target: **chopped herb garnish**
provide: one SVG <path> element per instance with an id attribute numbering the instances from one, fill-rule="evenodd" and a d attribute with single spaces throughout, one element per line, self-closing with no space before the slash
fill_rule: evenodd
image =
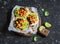
<path id="1" fill-rule="evenodd" d="M 44 26 L 40 26 L 39 29 L 40 32 L 42 30 L 46 28 Z"/>
<path id="2" fill-rule="evenodd" d="M 45 26 L 48 28 L 52 27 L 51 26 L 51 24 L 47 22 L 45 22 Z"/>
<path id="3" fill-rule="evenodd" d="M 38 40 L 38 36 L 35 36 L 34 38 L 34 42 L 36 42 Z"/>
<path id="4" fill-rule="evenodd" d="M 44 11 L 44 8 L 40 9 L 43 11 Z"/>
<path id="5" fill-rule="evenodd" d="M 47 11 L 45 11 L 45 16 L 49 16 L 49 12 Z"/>

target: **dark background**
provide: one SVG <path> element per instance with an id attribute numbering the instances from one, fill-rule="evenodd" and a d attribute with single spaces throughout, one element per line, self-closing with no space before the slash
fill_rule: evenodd
<path id="1" fill-rule="evenodd" d="M 0 44 L 60 44 L 60 1 L 58 0 L 0 0 Z M 45 38 L 41 37 L 42 36 L 36 35 L 40 38 L 39 39 L 37 42 L 33 42 L 33 35 L 32 37 L 28 37 L 18 36 L 13 32 L 9 32 L 7 29 L 8 27 L 11 14 L 11 12 L 12 8 L 16 5 L 25 6 L 30 6 L 28 7 L 32 6 L 36 7 L 38 10 L 39 15 L 41 16 L 42 22 L 43 23 L 47 21 L 48 22 L 52 24 L 52 27 L 49 29 L 50 31 L 49 35 Z M 49 16 L 47 17 L 44 16 L 44 12 L 41 11 L 41 7 L 42 8 L 46 9 L 44 10 L 47 11 L 45 10 L 49 11 Z"/>

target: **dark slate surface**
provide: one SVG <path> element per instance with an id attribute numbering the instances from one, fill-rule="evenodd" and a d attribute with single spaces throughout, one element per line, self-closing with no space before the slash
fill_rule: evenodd
<path id="1" fill-rule="evenodd" d="M 60 44 L 60 1 L 58 0 L 0 0 L 0 44 Z M 41 37 L 42 36 L 36 35 L 40 38 L 39 39 L 37 42 L 33 42 L 33 36 L 31 37 L 23 37 L 15 35 L 13 32 L 9 32 L 7 29 L 9 21 L 10 16 L 9 18 L 10 15 L 11 17 L 11 10 L 15 5 L 26 6 L 33 6 L 38 8 L 38 11 L 41 16 L 42 22 L 43 23 L 47 21 L 51 23 L 52 25 L 53 26 L 49 29 L 50 31 L 49 36 L 45 38 Z M 41 10 L 41 8 L 45 8 L 45 10 L 49 11 L 50 15 L 47 17 L 45 17 L 43 13 L 39 10 Z"/>

